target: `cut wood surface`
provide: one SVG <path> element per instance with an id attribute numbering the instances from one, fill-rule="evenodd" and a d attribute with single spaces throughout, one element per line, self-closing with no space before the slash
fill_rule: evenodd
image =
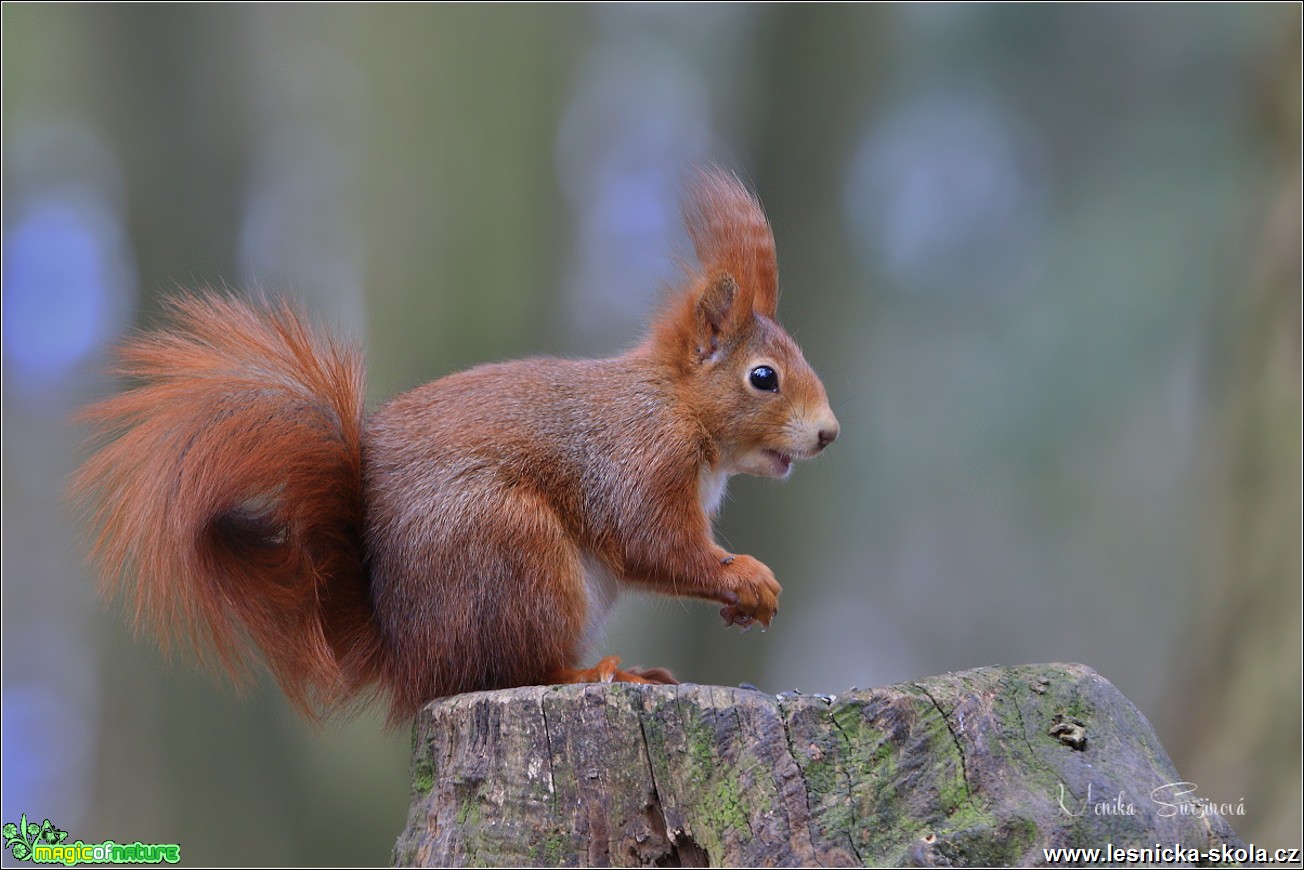
<path id="1" fill-rule="evenodd" d="M 408 822 L 395 847 L 394 864 L 429 866 L 679 866 L 1046 865 L 1046 848 L 1173 847 L 1206 849 L 1242 845 L 1225 819 L 1183 799 L 1179 775 L 1141 712 L 1104 678 L 1082 665 L 1055 664 L 980 669 L 830 697 L 700 685 L 661 686 L 599 685 L 536 687 L 462 695 L 430 703 L 414 725 L 412 802 Z"/>

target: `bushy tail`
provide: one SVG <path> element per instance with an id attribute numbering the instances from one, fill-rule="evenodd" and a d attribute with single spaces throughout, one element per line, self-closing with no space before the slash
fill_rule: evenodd
<path id="1" fill-rule="evenodd" d="M 153 626 L 166 650 L 184 637 L 203 654 L 212 652 L 236 681 L 244 676 L 256 646 L 289 698 L 304 713 L 318 715 L 354 698 L 375 684 L 380 656 L 379 636 L 370 603 L 362 550 L 363 506 L 361 453 L 365 373 L 359 352 L 314 333 L 287 303 L 253 303 L 213 294 L 171 300 L 169 327 L 131 340 L 121 349 L 119 371 L 138 385 L 87 409 L 85 416 L 105 443 L 76 474 L 72 493 L 89 511 L 95 532 L 92 554 L 105 589 L 121 593 L 134 608 L 137 627 Z"/>

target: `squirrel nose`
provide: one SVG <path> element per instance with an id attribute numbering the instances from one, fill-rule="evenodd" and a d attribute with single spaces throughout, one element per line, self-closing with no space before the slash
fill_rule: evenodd
<path id="1" fill-rule="evenodd" d="M 831 426 L 821 429 L 818 434 L 819 449 L 821 450 L 837 438 L 839 429 L 836 423 Z"/>

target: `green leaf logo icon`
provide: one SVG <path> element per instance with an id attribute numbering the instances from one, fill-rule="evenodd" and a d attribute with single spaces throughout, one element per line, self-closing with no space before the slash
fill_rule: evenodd
<path id="1" fill-rule="evenodd" d="M 39 835 L 42 843 L 53 846 L 61 843 L 67 838 L 67 832 L 59 829 L 52 825 L 49 819 L 45 819 L 41 826 Z"/>
<path id="2" fill-rule="evenodd" d="M 63 843 L 67 836 L 67 832 L 54 826 L 50 820 L 46 819 L 40 824 L 28 821 L 24 812 L 18 823 L 5 823 L 0 831 L 4 838 L 4 847 L 11 850 L 13 857 L 18 860 L 27 860 L 33 856 L 35 847 L 39 844 L 54 846 Z"/>

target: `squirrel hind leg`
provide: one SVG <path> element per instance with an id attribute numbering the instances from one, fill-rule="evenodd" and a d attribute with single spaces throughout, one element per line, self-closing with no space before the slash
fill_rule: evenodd
<path id="1" fill-rule="evenodd" d="M 627 670 L 617 669 L 621 659 L 617 656 L 606 656 L 594 668 L 582 669 L 567 668 L 554 672 L 550 677 L 550 683 L 557 684 L 599 683 L 621 682 L 643 684 L 677 685 L 679 681 L 665 668 L 634 668 Z"/>
<path id="2" fill-rule="evenodd" d="M 628 669 L 627 673 L 635 677 L 640 681 L 648 684 L 679 685 L 680 681 L 667 669 L 659 667 L 650 668 L 637 667 Z"/>

